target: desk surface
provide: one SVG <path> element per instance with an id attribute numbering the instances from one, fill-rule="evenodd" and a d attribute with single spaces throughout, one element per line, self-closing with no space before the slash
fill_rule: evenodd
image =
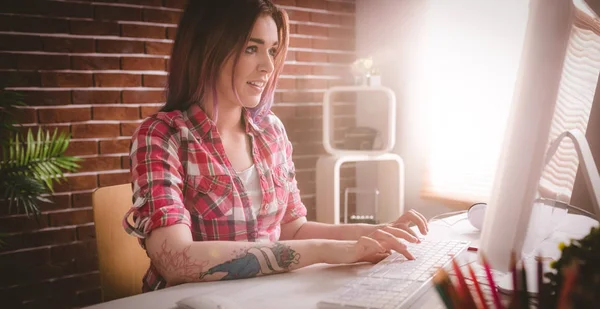
<path id="1" fill-rule="evenodd" d="M 119 309 L 123 308 L 166 309 L 177 308 L 176 302 L 187 297 L 205 294 L 216 295 L 226 297 L 240 304 L 240 308 L 257 309 L 279 308 L 302 309 L 314 309 L 319 301 L 356 276 L 359 271 L 364 270 L 372 266 L 367 264 L 353 265 L 337 265 L 317 264 L 288 273 L 254 278 L 228 281 L 190 283 L 95 305 L 86 309 Z M 567 241 L 571 238 L 580 238 L 586 235 L 591 227 L 597 225 L 597 221 L 581 216 L 569 214 L 565 220 L 559 225 L 552 235 L 545 240 L 539 247 L 545 255 L 556 258 L 561 254 L 556 245 L 562 241 Z M 479 235 L 478 231 L 459 215 L 437 222 L 431 223 L 428 238 L 447 238 L 473 241 L 472 245 L 477 246 Z M 433 288 L 425 293 L 413 304 L 411 308 L 444 308 Z M 458 258 L 465 264 L 476 260 L 476 252 L 465 252 Z"/>

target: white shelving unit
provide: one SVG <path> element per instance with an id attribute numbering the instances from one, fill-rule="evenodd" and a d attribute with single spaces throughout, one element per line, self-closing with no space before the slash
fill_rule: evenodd
<path id="1" fill-rule="evenodd" d="M 320 157 L 317 162 L 316 173 L 316 209 L 317 221 L 326 223 L 339 224 L 340 220 L 340 198 L 341 194 L 340 171 L 342 164 L 353 162 L 377 162 L 377 174 L 378 206 L 376 220 L 380 222 L 387 222 L 398 218 L 404 211 L 404 162 L 400 156 L 390 152 L 393 148 L 395 143 L 396 113 L 396 102 L 394 93 L 388 88 L 380 86 L 342 86 L 329 88 L 324 95 L 323 110 L 323 145 L 328 154 Z M 344 92 L 373 92 L 376 91 L 386 93 L 388 111 L 385 116 L 388 121 L 386 139 L 380 150 L 342 150 L 334 148 L 330 140 L 332 103 L 331 98 L 335 93 Z"/>

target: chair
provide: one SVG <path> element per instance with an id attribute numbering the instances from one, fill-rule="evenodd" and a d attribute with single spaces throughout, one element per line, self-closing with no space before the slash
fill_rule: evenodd
<path id="1" fill-rule="evenodd" d="M 138 239 L 126 233 L 122 226 L 122 219 L 132 204 L 132 192 L 130 183 L 97 189 L 92 195 L 92 199 L 98 254 L 100 275 L 103 301 L 108 301 L 141 293 L 142 289 L 142 279 L 149 266 L 150 261 L 145 252 L 138 243 Z"/>

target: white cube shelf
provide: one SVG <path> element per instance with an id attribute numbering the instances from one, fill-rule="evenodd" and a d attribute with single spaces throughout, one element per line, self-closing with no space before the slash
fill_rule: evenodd
<path id="1" fill-rule="evenodd" d="M 335 156 L 350 155 L 372 155 L 388 153 L 392 150 L 395 144 L 396 118 L 396 100 L 394 92 L 389 88 L 381 86 L 368 86 L 339 86 L 333 87 L 327 90 L 324 95 L 323 108 L 323 143 L 325 151 L 330 154 Z M 373 150 L 348 150 L 336 149 L 331 142 L 332 122 L 331 120 L 333 108 L 331 99 L 334 94 L 344 92 L 383 92 L 387 97 L 386 103 L 388 111 L 385 116 L 387 116 L 387 131 L 385 135 L 387 138 L 383 143 L 381 149 Z M 361 104 L 359 101 L 357 104 Z"/>

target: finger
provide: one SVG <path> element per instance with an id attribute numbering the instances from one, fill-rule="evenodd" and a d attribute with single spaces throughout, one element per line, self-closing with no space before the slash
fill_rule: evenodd
<path id="1" fill-rule="evenodd" d="M 385 253 L 389 250 L 383 246 L 380 242 L 370 237 L 363 236 L 361 237 L 360 237 L 358 241 L 358 245 L 362 247 L 364 251 L 365 252 L 361 252 L 362 256 L 376 254 L 380 253 L 381 254 Z"/>
<path id="2" fill-rule="evenodd" d="M 389 249 L 399 252 L 408 257 L 405 253 L 408 253 L 407 248 L 405 244 L 401 242 L 399 238 L 397 238 L 393 235 L 383 230 L 379 230 L 374 233 L 374 238 L 380 242 L 384 246 Z"/>
<path id="3" fill-rule="evenodd" d="M 414 210 L 414 213 L 420 217 L 423 221 L 424 223 L 425 221 L 425 226 L 427 233 L 429 230 L 428 225 L 428 221 L 425 216 L 418 212 L 419 211 Z"/>
<path id="4" fill-rule="evenodd" d="M 365 258 L 360 261 L 368 262 L 374 264 L 376 264 L 388 257 L 391 254 L 387 253 L 377 253 L 377 254 L 365 257 Z"/>
<path id="5" fill-rule="evenodd" d="M 383 228 L 383 230 L 397 237 L 402 238 L 410 242 L 415 243 L 419 242 L 419 239 L 417 235 L 413 230 L 409 228 L 406 230 L 403 229 L 390 226 L 387 226 Z"/>
<path id="6" fill-rule="evenodd" d="M 428 234 L 427 233 L 427 225 L 426 220 L 424 220 L 420 217 L 418 216 L 414 210 L 410 210 L 405 214 L 411 222 L 415 223 L 419 229 L 420 233 L 424 235 Z"/>

